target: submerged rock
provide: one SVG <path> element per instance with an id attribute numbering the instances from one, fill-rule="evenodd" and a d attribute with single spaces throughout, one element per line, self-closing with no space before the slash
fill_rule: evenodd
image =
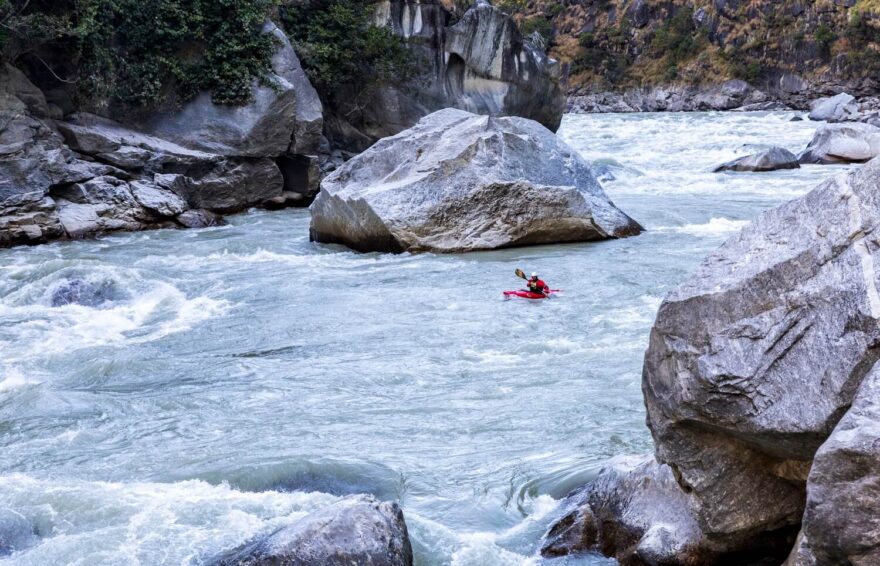
<path id="1" fill-rule="evenodd" d="M 594 177 L 587 163 L 573 150 L 537 122 L 521 118 L 477 116 L 460 110 L 448 109 L 431 114 L 409 130 L 382 140 L 335 171 L 322 182 L 322 189 L 312 206 L 311 238 L 318 242 L 341 243 L 360 251 L 422 251 L 455 252 L 536 244 L 582 241 L 621 237 L 637 234 L 642 228 L 612 204 Z"/>
<path id="2" fill-rule="evenodd" d="M 783 148 L 777 147 L 773 147 L 755 154 L 744 156 L 721 165 L 714 169 L 714 172 L 732 171 L 745 172 L 765 172 L 783 169 L 795 169 L 800 167 L 798 159 L 794 154 Z"/>
<path id="3" fill-rule="evenodd" d="M 819 128 L 808 146 L 799 157 L 800 163 L 811 164 L 827 164 L 864 162 L 880 155 L 880 127 L 862 123 L 827 124 Z"/>
<path id="4" fill-rule="evenodd" d="M 128 294 L 119 288 L 116 282 L 110 279 L 93 280 L 78 278 L 71 278 L 57 285 L 52 291 L 50 299 L 51 306 L 59 307 L 73 304 L 90 307 L 99 307 L 112 302 L 128 298 Z"/>
<path id="5" fill-rule="evenodd" d="M 396 503 L 380 502 L 371 496 L 348 497 L 324 509 L 314 512 L 258 541 L 247 545 L 214 562 L 215 566 L 263 566 L 278 565 L 301 566 L 313 565 L 334 566 L 368 565 L 373 566 L 413 566 L 412 549 L 402 511 Z"/>
<path id="6" fill-rule="evenodd" d="M 858 114 L 858 105 L 854 97 L 846 93 L 841 93 L 832 97 L 820 99 L 814 102 L 811 107 L 811 111 L 808 116 L 810 120 L 818 121 L 839 122 L 851 120 Z"/>

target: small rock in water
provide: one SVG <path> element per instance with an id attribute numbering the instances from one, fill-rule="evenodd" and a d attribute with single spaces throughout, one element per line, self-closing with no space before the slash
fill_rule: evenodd
<path id="1" fill-rule="evenodd" d="M 126 298 L 126 294 L 118 289 L 115 282 L 111 280 L 91 281 L 77 278 L 67 280 L 60 285 L 52 292 L 51 305 L 57 307 L 74 304 L 90 307 L 98 307 L 110 302 Z"/>
<path id="2" fill-rule="evenodd" d="M 765 172 L 783 169 L 796 169 L 800 167 L 797 156 L 784 148 L 774 147 L 767 150 L 754 154 L 742 157 L 732 161 L 723 164 L 717 167 L 714 172 L 732 171 L 747 172 Z"/>
<path id="3" fill-rule="evenodd" d="M 33 530 L 33 525 L 23 516 L 8 509 L 0 509 L 0 557 L 7 556 L 14 552 L 22 550 L 30 546 L 35 542 L 37 538 Z"/>
<path id="4" fill-rule="evenodd" d="M 225 220 L 221 216 L 204 209 L 188 210 L 178 215 L 176 219 L 180 224 L 187 228 L 202 228 L 216 226 L 221 226 L 225 224 Z"/>
<path id="5" fill-rule="evenodd" d="M 412 566 L 413 558 L 412 549 L 402 511 L 396 503 L 380 502 L 372 496 L 358 496 L 346 498 L 324 509 L 314 512 L 258 541 L 249 544 L 215 561 L 214 566 L 235 566 L 246 564 L 250 566 L 295 565 L 347 566 L 356 565 L 385 566 Z"/>
<path id="6" fill-rule="evenodd" d="M 796 115 L 790 119 L 790 122 L 796 122 L 803 121 L 804 119 L 802 116 L 798 115 Z"/>

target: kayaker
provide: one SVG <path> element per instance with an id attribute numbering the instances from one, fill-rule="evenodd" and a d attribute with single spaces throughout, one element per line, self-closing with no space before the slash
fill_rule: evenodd
<path id="1" fill-rule="evenodd" d="M 545 295 L 549 294 L 550 290 L 549 286 L 545 282 L 539 278 L 537 273 L 533 272 L 530 279 L 528 281 L 528 288 L 530 292 Z"/>

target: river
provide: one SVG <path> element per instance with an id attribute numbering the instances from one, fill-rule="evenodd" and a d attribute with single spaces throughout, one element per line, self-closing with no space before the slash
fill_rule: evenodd
<path id="1" fill-rule="evenodd" d="M 420 565 L 609 564 L 598 555 L 542 562 L 537 553 L 543 532 L 562 511 L 558 501 L 571 489 L 593 476 L 608 457 L 651 451 L 640 387 L 641 363 L 651 323 L 664 294 L 685 278 L 703 257 L 762 210 L 799 195 L 844 168 L 815 166 L 764 174 L 711 174 L 711 166 L 771 144 L 797 151 L 806 146 L 817 124 L 791 121 L 792 113 L 567 115 L 559 134 L 591 160 L 610 167 L 615 179 L 602 182 L 614 202 L 649 230 L 626 240 L 446 256 L 362 254 L 308 242 L 308 211 L 253 212 L 232 217 L 228 226 L 188 231 L 165 230 L 114 235 L 97 240 L 0 251 L 0 538 L 19 550 L 0 558 L 2 566 L 196 564 L 348 493 L 366 492 L 401 501 Z M 517 288 L 514 268 L 537 272 L 563 295 L 550 301 L 502 300 L 501 290 Z M 91 305 L 64 304 L 72 289 L 91 299 Z"/>

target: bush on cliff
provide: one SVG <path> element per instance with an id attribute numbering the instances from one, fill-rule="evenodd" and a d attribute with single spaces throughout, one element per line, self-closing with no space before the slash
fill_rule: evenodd
<path id="1" fill-rule="evenodd" d="M 266 81 L 275 47 L 273 37 L 261 33 L 261 27 L 277 0 L 0 0 L 0 22 L 6 32 L 0 57 L 13 63 L 20 58 L 35 58 L 57 76 L 55 67 L 75 67 L 72 76 L 58 78 L 75 83 L 78 94 L 91 100 L 104 99 L 144 107 L 156 106 L 164 102 L 186 100 L 203 90 L 211 91 L 215 102 L 223 104 L 244 104 L 252 98 L 251 87 L 254 80 Z M 54 54 L 58 60 L 47 59 L 45 54 Z"/>
<path id="2" fill-rule="evenodd" d="M 393 33 L 392 29 L 373 25 L 373 4 L 366 0 L 305 0 L 282 9 L 282 22 L 291 39 L 312 82 L 322 94 L 329 95 L 342 86 L 352 86 L 359 91 L 363 91 L 378 83 L 402 83 L 412 72 L 408 51 L 402 39 Z"/>

